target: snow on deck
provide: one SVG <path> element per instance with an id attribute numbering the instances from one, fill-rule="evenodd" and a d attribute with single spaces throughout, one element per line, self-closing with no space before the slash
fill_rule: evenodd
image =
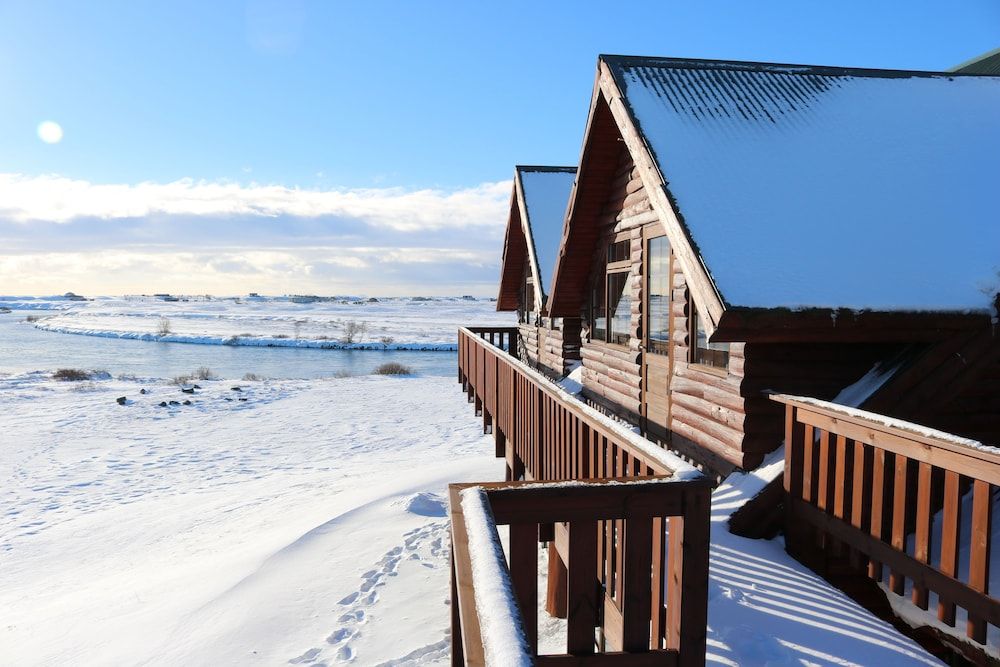
<path id="1" fill-rule="evenodd" d="M 938 665 L 942 664 L 887 623 L 877 618 L 785 552 L 782 539 L 756 540 L 739 537 L 728 531 L 728 520 L 732 513 L 754 495 L 762 482 L 754 474 L 734 473 L 717 488 L 712 497 L 712 527 L 710 547 L 708 665 Z"/>
<path id="2" fill-rule="evenodd" d="M 749 307 L 836 307 L 883 310 L 988 310 L 1000 286 L 1000 225 L 996 224 L 997 197 L 994 179 L 1000 160 L 1000 77 L 936 75 L 645 58 L 605 57 L 690 233 L 726 303 Z"/>
<path id="3" fill-rule="evenodd" d="M 565 168 L 547 167 L 543 168 L 519 167 L 518 172 L 521 181 L 531 235 L 530 243 L 533 253 L 532 261 L 535 263 L 541 283 L 539 287 L 543 296 L 548 293 L 562 238 L 564 218 L 576 173 L 575 168 Z"/>

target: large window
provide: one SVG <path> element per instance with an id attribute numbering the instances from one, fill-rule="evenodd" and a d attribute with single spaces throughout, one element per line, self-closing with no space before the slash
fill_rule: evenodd
<path id="1" fill-rule="evenodd" d="M 596 278 L 591 293 L 591 339 L 625 345 L 630 338 L 632 301 L 631 296 L 631 262 L 630 241 L 627 234 L 614 240 L 607 248 L 604 272 Z"/>
<path id="2" fill-rule="evenodd" d="M 656 354 L 668 354 L 670 334 L 669 329 L 670 297 L 670 246 L 665 235 L 648 240 L 646 249 L 647 271 L 647 297 L 648 301 L 646 317 L 647 341 L 647 351 Z"/>
<path id="3" fill-rule="evenodd" d="M 728 366 L 730 343 L 713 343 L 708 341 L 707 332 L 700 314 L 692 301 L 691 306 L 692 329 L 691 334 L 692 338 L 691 345 L 691 361 L 694 363 L 726 370 Z"/>

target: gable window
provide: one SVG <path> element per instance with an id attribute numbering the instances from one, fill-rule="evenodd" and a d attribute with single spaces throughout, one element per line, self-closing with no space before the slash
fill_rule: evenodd
<path id="1" fill-rule="evenodd" d="M 691 305 L 691 356 L 690 361 L 693 363 L 726 370 L 728 366 L 730 343 L 709 343 L 703 320 L 692 300 Z"/>
<path id="2" fill-rule="evenodd" d="M 618 236 L 607 248 L 604 272 L 596 278 L 591 293 L 591 340 L 598 340 L 618 344 L 627 345 L 630 337 L 632 296 L 631 291 L 631 256 L 629 234 Z"/>
<path id="3" fill-rule="evenodd" d="M 535 297 L 533 281 L 532 277 L 527 277 L 524 282 L 522 289 L 521 308 L 519 322 L 533 324 L 536 318 L 535 307 Z"/>

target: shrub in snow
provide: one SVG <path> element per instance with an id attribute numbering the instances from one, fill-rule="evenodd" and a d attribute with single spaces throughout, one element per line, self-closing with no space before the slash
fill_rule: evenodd
<path id="1" fill-rule="evenodd" d="M 213 380 L 218 379 L 217 377 L 211 369 L 203 366 L 188 374 L 174 377 L 171 384 L 179 385 L 188 384 L 194 380 Z"/>
<path id="2" fill-rule="evenodd" d="M 367 331 L 367 323 L 353 320 L 347 320 L 344 325 L 344 333 L 341 342 L 348 344 L 361 341 Z"/>
<path id="3" fill-rule="evenodd" d="M 383 375 L 412 375 L 413 371 L 411 368 L 403 364 L 396 362 L 388 362 L 375 369 L 374 374 Z"/>
<path id="4" fill-rule="evenodd" d="M 87 371 L 79 369 L 72 369 L 62 368 L 53 373 L 53 379 L 63 381 L 85 381 L 91 379 L 91 373 Z"/>
<path id="5" fill-rule="evenodd" d="M 156 332 L 158 336 L 166 336 L 171 334 L 170 320 L 168 318 L 161 316 L 159 320 Z"/>

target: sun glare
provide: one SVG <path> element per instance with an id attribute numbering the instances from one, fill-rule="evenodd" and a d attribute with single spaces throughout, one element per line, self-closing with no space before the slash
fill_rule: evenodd
<path id="1" fill-rule="evenodd" d="M 38 125 L 37 132 L 39 138 L 44 142 L 48 144 L 55 144 L 60 142 L 63 137 L 63 129 L 59 124 L 53 121 L 43 121 Z"/>

